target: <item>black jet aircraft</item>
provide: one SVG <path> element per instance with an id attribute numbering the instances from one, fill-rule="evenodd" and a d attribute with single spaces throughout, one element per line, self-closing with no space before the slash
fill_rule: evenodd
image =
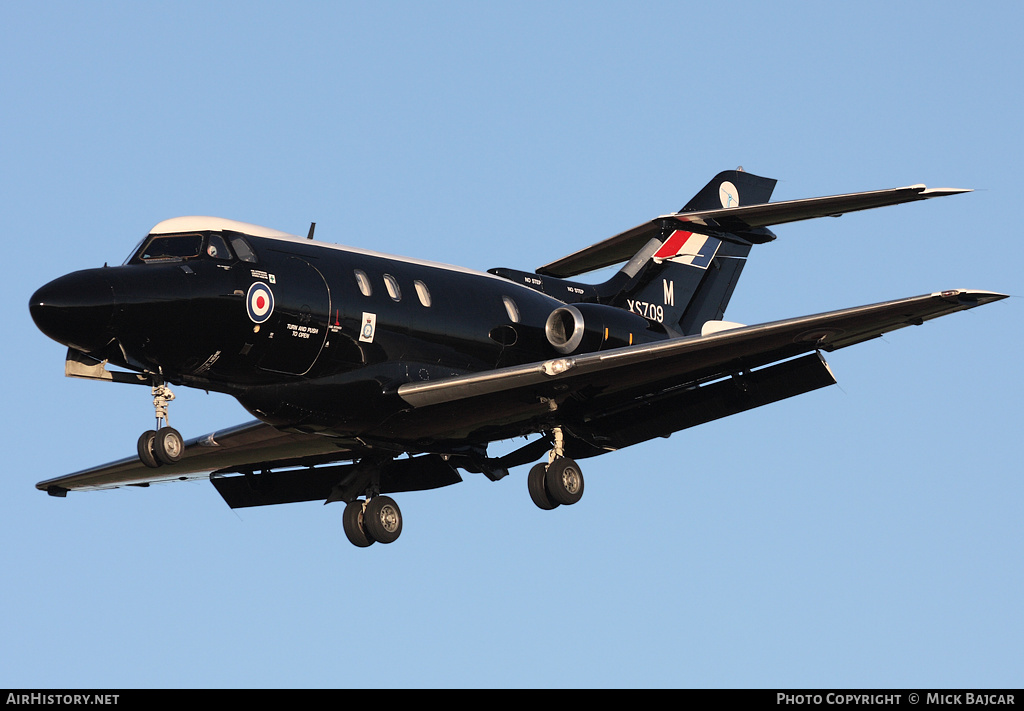
<path id="1" fill-rule="evenodd" d="M 400 508 L 388 494 L 441 487 L 462 481 L 459 470 L 501 480 L 511 467 L 535 463 L 526 478 L 531 499 L 543 510 L 573 504 L 583 495 L 584 479 L 576 462 L 832 384 L 834 379 L 822 354 L 910 325 L 1005 298 L 1001 293 L 953 290 L 751 326 L 722 320 L 752 246 L 776 239 L 768 226 L 960 193 L 959 189 L 927 189 L 925 185 L 770 203 L 776 181 L 738 170 L 720 173 L 683 207 L 527 273 L 502 267 L 483 272 L 313 241 L 263 227 L 214 217 L 181 217 L 158 223 L 122 265 L 77 271 L 46 284 L 31 297 L 30 314 L 43 333 L 68 347 L 65 375 L 148 386 L 153 397 L 157 426 L 138 437 L 137 455 L 36 484 L 50 495 L 208 477 L 230 507 L 243 507 L 313 500 L 345 502 L 344 531 L 355 546 L 394 542 L 403 529 Z M 227 393 L 258 419 L 185 441 L 168 423 L 169 384 Z M 621 269 L 603 284 L 582 283 L 568 278 L 623 262 Z M 488 456 L 490 442 L 536 436 L 504 457 Z"/>

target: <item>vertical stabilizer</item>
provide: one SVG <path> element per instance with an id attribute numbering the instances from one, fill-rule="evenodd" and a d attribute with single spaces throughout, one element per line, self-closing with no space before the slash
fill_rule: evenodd
<path id="1" fill-rule="evenodd" d="M 681 213 L 722 208 L 730 208 L 765 203 L 769 202 L 777 181 L 748 173 L 740 169 L 720 172 L 680 210 Z"/>
<path id="2" fill-rule="evenodd" d="M 705 322 L 722 319 L 752 245 L 749 235 L 722 231 L 706 225 L 683 225 L 677 220 L 665 220 L 658 237 L 656 250 L 650 243 L 627 265 L 631 271 L 628 282 L 610 296 L 608 288 L 599 288 L 608 303 L 634 312 L 661 323 L 668 329 L 683 335 L 699 334 Z M 777 181 L 735 170 L 720 173 L 692 198 L 680 212 L 687 212 L 768 203 Z M 624 280 L 622 272 L 603 286 L 614 283 L 618 287 Z M 758 241 L 774 238 L 769 231 L 763 229 Z"/>

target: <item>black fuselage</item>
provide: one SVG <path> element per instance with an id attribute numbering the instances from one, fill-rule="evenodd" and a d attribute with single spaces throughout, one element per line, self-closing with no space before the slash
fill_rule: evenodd
<path id="1" fill-rule="evenodd" d="M 509 412 L 484 418 L 466 406 L 422 414 L 409 408 L 396 394 L 398 386 L 559 357 L 544 330 L 549 315 L 565 303 L 531 286 L 489 274 L 425 262 L 412 261 L 295 238 L 267 237 L 209 231 L 171 237 L 195 239 L 195 246 L 173 246 L 181 254 L 169 256 L 144 243 L 123 266 L 79 271 L 44 285 L 31 299 L 32 316 L 47 335 L 95 358 L 187 386 L 228 393 L 259 418 L 276 426 L 376 442 L 410 451 L 443 449 L 445 441 L 490 440 L 534 432 L 548 410 L 543 402 L 524 402 Z M 666 337 L 639 317 L 616 309 L 634 322 L 637 342 Z"/>

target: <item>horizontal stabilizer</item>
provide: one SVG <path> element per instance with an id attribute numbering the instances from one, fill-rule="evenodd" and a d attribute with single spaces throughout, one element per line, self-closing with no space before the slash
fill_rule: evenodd
<path id="1" fill-rule="evenodd" d="M 767 241 L 771 239 L 763 229 L 768 226 L 821 217 L 842 215 L 846 213 L 967 192 L 971 190 L 950 188 L 928 189 L 924 184 L 899 188 L 751 205 L 674 213 L 661 216 L 572 254 L 538 268 L 538 274 L 560 277 L 569 277 L 622 262 L 630 258 L 650 239 L 659 235 L 664 229 L 685 229 L 696 232 L 708 231 L 718 236 L 734 234 L 750 242 Z"/>

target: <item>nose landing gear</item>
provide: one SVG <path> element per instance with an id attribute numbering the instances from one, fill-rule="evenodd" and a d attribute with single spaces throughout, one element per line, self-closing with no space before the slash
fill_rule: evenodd
<path id="1" fill-rule="evenodd" d="M 184 447 L 183 439 L 178 431 L 173 428 L 169 427 L 168 412 L 168 405 L 175 397 L 169 388 L 161 381 L 156 381 L 152 387 L 153 402 L 156 416 L 157 429 L 144 432 L 139 438 L 137 445 L 137 452 L 142 463 L 148 467 L 155 468 L 165 464 L 172 464 L 180 460 Z"/>

